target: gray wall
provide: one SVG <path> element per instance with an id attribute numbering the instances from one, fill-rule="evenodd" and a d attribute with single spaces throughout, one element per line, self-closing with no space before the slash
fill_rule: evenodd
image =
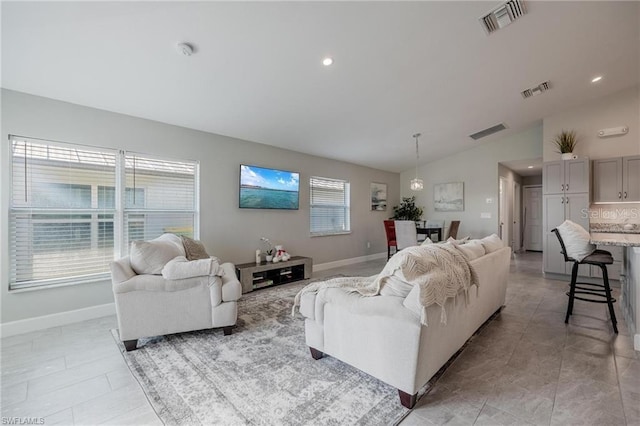
<path id="1" fill-rule="evenodd" d="M 201 238 L 208 250 L 223 260 L 237 263 L 252 261 L 261 235 L 281 244 L 293 254 L 313 257 L 315 264 L 386 252 L 386 241 L 382 221 L 391 215 L 391 211 L 370 212 L 370 182 L 388 183 L 388 206 L 397 205 L 399 200 L 399 174 L 382 171 L 213 134 L 207 133 L 2 89 L 2 145 L 0 160 L 2 183 L 0 236 L 2 245 L 0 273 L 2 283 L 1 322 L 6 322 L 113 302 L 110 283 L 105 282 L 16 293 L 8 291 L 8 255 L 9 161 L 8 134 L 135 151 L 180 159 L 198 159 L 201 165 Z M 241 163 L 300 171 L 300 211 L 238 209 L 239 167 Z M 341 236 L 309 237 L 309 177 L 313 175 L 344 179 L 351 183 L 351 234 Z"/>
<path id="2" fill-rule="evenodd" d="M 543 119 L 544 161 L 556 161 L 561 158 L 552 142 L 560 130 L 575 130 L 579 138 L 578 144 L 574 153 L 580 157 L 588 156 L 591 160 L 598 159 L 636 155 L 640 154 L 640 85 L 613 94 L 558 113 Z M 599 138 L 596 133 L 601 129 L 623 126 L 629 126 L 628 134 L 604 138 Z"/>
<path id="3" fill-rule="evenodd" d="M 418 192 L 412 192 L 409 187 L 410 181 L 414 176 L 415 170 L 411 169 L 401 174 L 401 196 L 416 195 L 417 204 L 425 208 L 424 219 L 446 220 L 447 227 L 451 220 L 461 220 L 458 236 L 482 237 L 492 233 L 498 233 L 498 163 L 515 160 L 537 158 L 542 156 L 542 123 L 537 123 L 524 131 L 495 141 L 489 142 L 451 156 L 422 165 L 417 173 L 425 182 L 425 190 Z M 464 181 L 464 190 L 465 206 L 463 212 L 435 212 L 433 206 L 433 184 Z M 482 212 L 491 213 L 491 219 L 480 218 Z M 490 197 L 491 203 L 485 202 Z"/>

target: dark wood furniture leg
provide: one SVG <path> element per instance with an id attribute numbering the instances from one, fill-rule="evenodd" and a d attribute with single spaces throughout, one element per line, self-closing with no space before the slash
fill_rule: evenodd
<path id="1" fill-rule="evenodd" d="M 225 336 L 230 335 L 232 334 L 232 330 L 233 326 L 225 326 L 227 327 L 223 327 L 223 332 Z"/>
<path id="2" fill-rule="evenodd" d="M 398 390 L 401 403 L 405 408 L 411 409 L 415 406 L 417 398 L 417 394 L 413 394 L 413 395 L 406 393 L 400 390 Z"/>
<path id="3" fill-rule="evenodd" d="M 126 351 L 132 351 L 136 349 L 137 347 L 137 339 L 133 339 L 135 340 L 129 340 L 123 341 Z"/>
<path id="4" fill-rule="evenodd" d="M 322 358 L 324 354 L 323 353 L 323 352 L 311 347 L 309 347 L 311 354 L 311 355 L 314 360 L 318 360 Z"/>

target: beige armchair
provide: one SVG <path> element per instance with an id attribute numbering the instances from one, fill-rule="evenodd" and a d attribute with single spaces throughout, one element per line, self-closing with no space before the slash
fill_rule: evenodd
<path id="1" fill-rule="evenodd" d="M 164 278 L 157 274 L 137 274 L 129 256 L 114 262 L 110 265 L 120 338 L 128 351 L 136 349 L 138 338 L 204 329 L 222 327 L 225 335 L 230 334 L 237 319 L 237 302 L 241 296 L 241 286 L 235 275 L 235 267 L 231 262 L 220 265 L 217 275 L 205 275 L 173 280 Z M 163 241 L 180 241 L 179 236 L 168 237 L 166 233 Z"/>

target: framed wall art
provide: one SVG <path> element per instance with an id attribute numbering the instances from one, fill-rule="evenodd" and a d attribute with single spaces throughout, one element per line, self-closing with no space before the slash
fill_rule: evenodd
<path id="1" fill-rule="evenodd" d="M 371 204 L 371 211 L 385 211 L 387 208 L 387 184 L 383 183 L 378 183 L 372 182 L 370 186 Z"/>
<path id="2" fill-rule="evenodd" d="M 435 211 L 445 212 L 452 211 L 464 211 L 464 182 L 454 182 L 450 183 L 434 184 L 434 205 Z"/>

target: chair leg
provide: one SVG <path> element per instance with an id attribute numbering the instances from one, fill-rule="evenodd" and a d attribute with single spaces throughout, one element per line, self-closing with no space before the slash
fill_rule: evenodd
<path id="1" fill-rule="evenodd" d="M 137 347 L 137 339 L 133 339 L 135 340 L 127 340 L 123 341 L 126 351 L 132 351 L 136 349 Z"/>
<path id="2" fill-rule="evenodd" d="M 405 407 L 409 409 L 413 408 L 415 406 L 417 398 L 417 394 L 413 394 L 413 395 L 406 393 L 400 390 L 398 390 L 401 404 Z"/>
<path id="3" fill-rule="evenodd" d="M 311 355 L 314 360 L 318 360 L 322 358 L 324 354 L 323 352 L 311 347 L 309 347 Z"/>
<path id="4" fill-rule="evenodd" d="M 572 270 L 572 276 L 571 280 L 570 287 L 569 301 L 567 307 L 567 311 L 565 319 L 565 323 L 568 323 L 569 318 L 572 314 L 574 301 L 575 291 L 575 285 L 576 287 L 578 269 L 579 265 L 578 262 L 574 262 Z"/>
<path id="5" fill-rule="evenodd" d="M 618 334 L 617 324 L 617 320 L 615 314 L 612 299 L 611 292 L 608 275 L 607 266 L 602 264 L 601 267 L 603 274 L 603 278 L 609 311 L 613 327 L 615 333 Z"/>
<path id="6" fill-rule="evenodd" d="M 232 333 L 233 326 L 226 326 L 224 327 L 223 328 L 223 333 L 225 336 L 233 334 Z"/>

